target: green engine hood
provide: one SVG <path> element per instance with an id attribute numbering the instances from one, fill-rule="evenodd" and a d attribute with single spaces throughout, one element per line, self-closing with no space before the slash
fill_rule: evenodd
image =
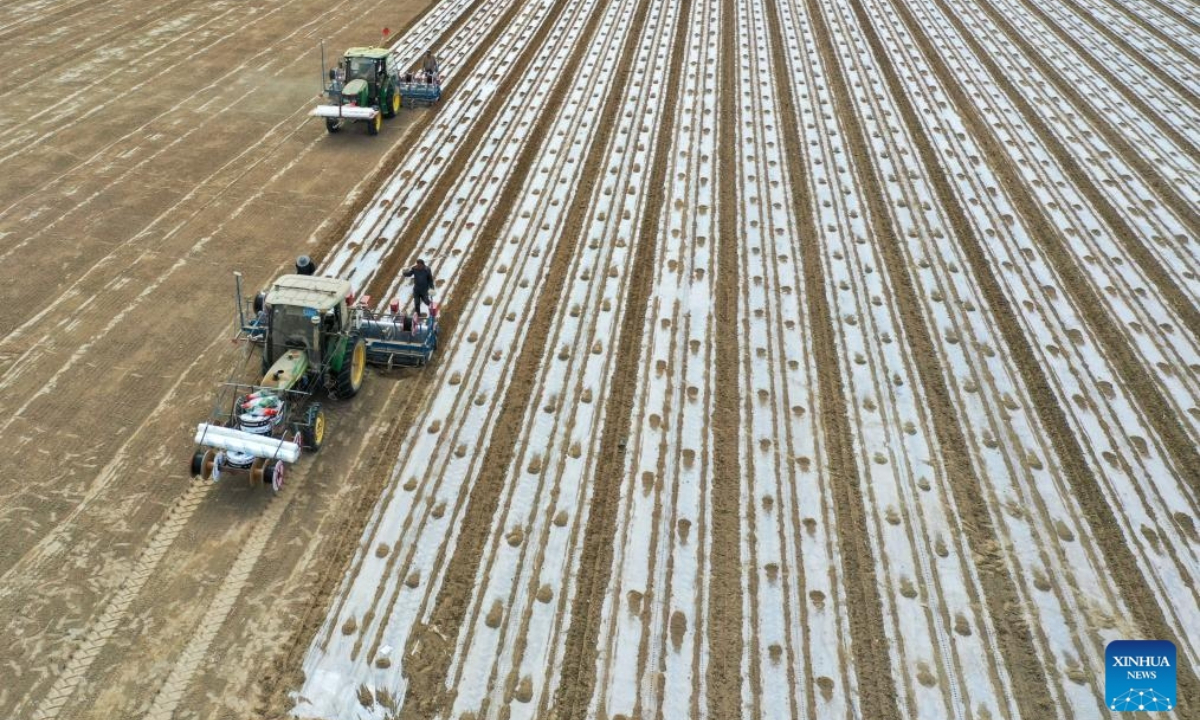
<path id="1" fill-rule="evenodd" d="M 344 97 L 353 99 L 358 97 L 360 93 L 366 90 L 369 84 L 364 79 L 358 78 L 347 83 L 342 90 L 342 93 Z"/>
<path id="2" fill-rule="evenodd" d="M 308 356 L 302 350 L 290 350 L 275 361 L 265 374 L 262 380 L 262 386 L 284 390 L 289 389 L 303 376 L 308 367 Z"/>

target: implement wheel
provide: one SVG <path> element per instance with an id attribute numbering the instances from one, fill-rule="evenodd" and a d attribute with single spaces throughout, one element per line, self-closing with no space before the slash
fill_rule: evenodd
<path id="1" fill-rule="evenodd" d="M 335 390 L 336 396 L 341 399 L 348 399 L 353 397 L 359 392 L 365 375 L 366 359 L 366 349 L 365 342 L 362 338 L 354 337 L 352 345 L 343 361 L 341 369 L 337 372 Z"/>
<path id="2" fill-rule="evenodd" d="M 264 482 L 269 483 L 274 493 L 278 494 L 283 489 L 285 477 L 286 464 L 281 460 L 277 460 L 268 462 L 264 469 Z"/>
<path id="3" fill-rule="evenodd" d="M 191 473 L 193 477 L 200 477 L 206 480 L 211 479 L 216 462 L 216 453 L 211 449 L 197 451 L 194 455 L 191 462 Z"/>

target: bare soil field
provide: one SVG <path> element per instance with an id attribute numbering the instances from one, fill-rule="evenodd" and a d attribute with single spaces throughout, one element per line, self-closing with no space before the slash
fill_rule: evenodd
<path id="1" fill-rule="evenodd" d="M 1179 0 L 533 0 L 267 1 L 19 0 L 0 9 L 0 42 L 13 80 L 0 94 L 0 554 L 0 717 L 27 718 L 833 719 L 1117 718 L 1105 693 L 1105 645 L 1114 639 L 1167 638 L 1178 648 L 1178 715 L 1200 698 L 1200 301 L 1200 14 Z M 400 271 L 422 256 L 438 273 L 443 335 L 435 361 L 425 369 L 373 370 L 354 401 L 331 401 L 326 445 L 291 468 L 283 490 L 188 477 L 194 427 L 207 418 L 219 383 L 255 376 L 259 359 L 234 342 L 233 270 L 253 293 L 304 253 L 378 302 L 410 299 Z M 381 27 L 402 67 L 435 47 L 448 92 L 435 108 L 406 108 L 374 138 L 358 127 L 332 135 L 307 114 L 319 91 L 319 51 L 378 42 Z"/>

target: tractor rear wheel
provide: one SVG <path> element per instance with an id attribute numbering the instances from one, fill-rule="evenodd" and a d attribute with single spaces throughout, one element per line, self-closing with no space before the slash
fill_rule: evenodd
<path id="1" fill-rule="evenodd" d="M 353 337 L 353 344 L 344 357 L 341 367 L 337 374 L 335 388 L 336 396 L 341 399 L 348 399 L 354 397 L 361 387 L 365 375 L 366 357 L 366 349 L 364 340 L 359 337 Z"/>
<path id="2" fill-rule="evenodd" d="M 334 118 L 326 118 L 325 122 L 327 130 L 330 134 L 337 133 L 340 129 L 340 123 L 338 119 Z"/>
<path id="3" fill-rule="evenodd" d="M 378 135 L 382 126 L 382 113 L 377 113 L 373 118 L 367 121 L 367 134 L 373 136 Z"/>
<path id="4" fill-rule="evenodd" d="M 387 118 L 392 118 L 396 116 L 400 108 L 401 100 L 398 91 L 394 90 L 387 94 L 384 104 L 384 116 Z"/>
<path id="5" fill-rule="evenodd" d="M 325 415 L 319 404 L 313 404 L 308 410 L 305 417 L 305 423 L 300 429 L 304 449 L 310 452 L 317 452 L 321 448 L 325 430 Z"/>

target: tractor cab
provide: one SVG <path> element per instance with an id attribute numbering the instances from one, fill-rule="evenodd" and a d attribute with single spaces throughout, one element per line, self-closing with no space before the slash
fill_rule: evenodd
<path id="1" fill-rule="evenodd" d="M 374 86 L 378 83 L 379 76 L 383 73 L 383 64 L 379 59 L 370 57 L 356 57 L 347 55 L 344 59 L 343 72 L 347 80 L 362 79 Z"/>
<path id="2" fill-rule="evenodd" d="M 395 68 L 393 56 L 387 48 L 367 47 L 349 48 L 344 55 L 340 71 L 344 83 L 341 88 L 342 101 L 365 107 L 372 105 L 383 108 L 389 92 L 394 91 Z"/>
<path id="3" fill-rule="evenodd" d="M 348 301 L 353 296 L 350 283 L 340 279 L 294 274 L 279 277 L 261 298 L 261 324 L 264 328 L 262 363 L 263 372 L 262 385 L 281 389 L 310 389 L 318 380 L 327 379 L 337 395 L 347 397 L 356 394 L 362 382 L 365 368 L 365 348 L 355 332 L 351 315 L 354 311 Z"/>

